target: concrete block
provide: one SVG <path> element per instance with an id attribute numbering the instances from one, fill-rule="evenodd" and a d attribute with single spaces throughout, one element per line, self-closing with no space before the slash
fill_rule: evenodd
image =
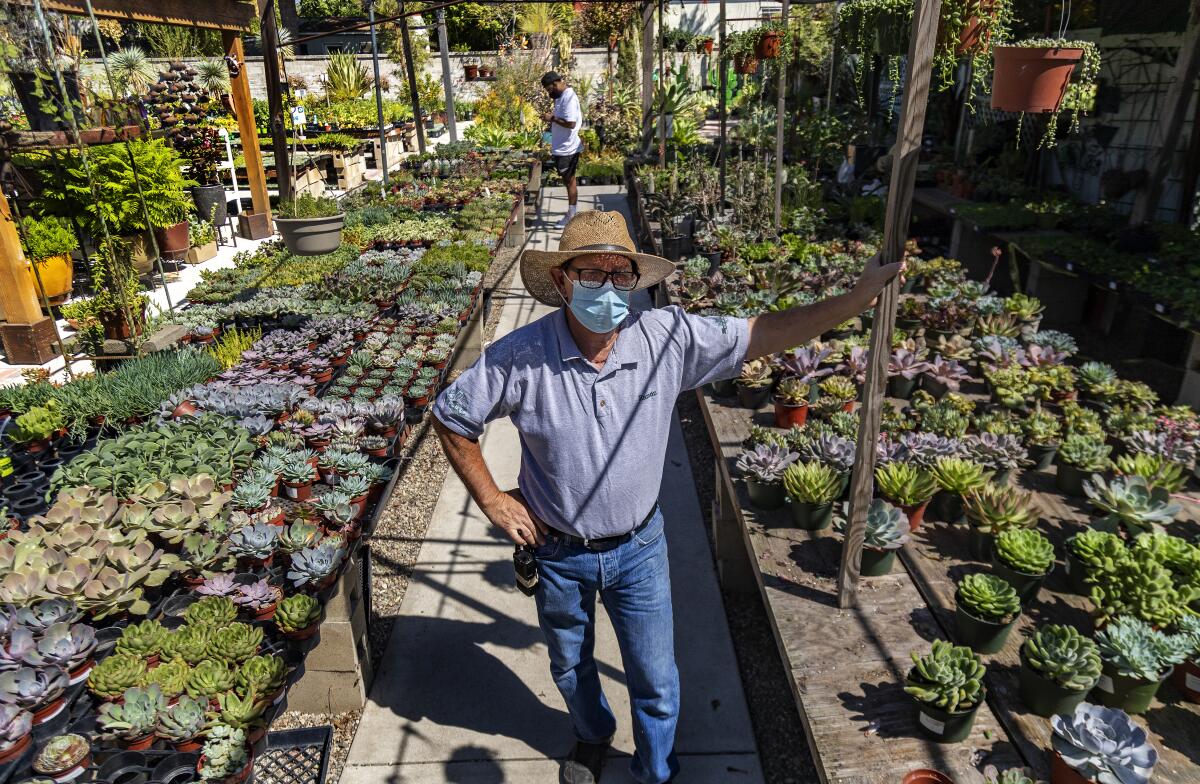
<path id="1" fill-rule="evenodd" d="M 320 638 L 317 644 L 305 657 L 306 672 L 321 671 L 347 672 L 351 671 L 364 672 L 365 679 L 369 682 L 370 652 L 364 613 L 359 617 L 350 621 L 323 622 L 320 629 Z"/>
<path id="2" fill-rule="evenodd" d="M 304 676 L 289 689 L 287 699 L 289 710 L 311 713 L 340 713 L 361 709 L 367 704 L 367 686 L 358 672 L 322 672 L 306 669 Z"/>
<path id="3" fill-rule="evenodd" d="M 188 333 L 187 328 L 181 325 L 171 324 L 166 324 L 148 338 L 144 346 L 146 353 L 152 353 L 172 348 Z"/>
<path id="4" fill-rule="evenodd" d="M 363 606 L 362 598 L 362 559 L 361 550 L 351 558 L 337 584 L 334 592 L 325 607 L 325 621 L 345 621 L 350 620 L 356 610 Z"/>

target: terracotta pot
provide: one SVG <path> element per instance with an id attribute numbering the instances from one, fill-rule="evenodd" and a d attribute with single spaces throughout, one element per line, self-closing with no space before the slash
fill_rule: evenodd
<path id="1" fill-rule="evenodd" d="M 755 53 L 759 59 L 774 59 L 779 57 L 782 40 L 782 34 L 777 31 L 770 31 L 763 34 L 756 44 L 756 48 Z"/>
<path id="2" fill-rule="evenodd" d="M 295 501 L 306 501 L 311 497 L 312 491 L 312 482 L 296 483 L 285 481 L 285 496 L 289 499 Z"/>
<path id="3" fill-rule="evenodd" d="M 479 69 L 478 65 L 464 65 L 464 79 L 467 81 L 473 81 L 479 77 Z"/>
<path id="4" fill-rule="evenodd" d="M 1172 682 L 1176 689 L 1189 701 L 1195 703 L 1200 703 L 1200 664 L 1193 660 L 1188 660 L 1177 666 L 1172 675 Z"/>
<path id="5" fill-rule="evenodd" d="M 1083 56 L 1083 49 L 1066 49 L 998 46 L 993 49 L 995 66 L 991 102 L 992 109 L 1014 112 L 1057 112 L 1066 93 L 1072 72 Z"/>
<path id="6" fill-rule="evenodd" d="M 281 633 L 286 639 L 294 641 L 301 641 L 309 639 L 316 634 L 321 624 L 318 622 L 300 630 L 291 632 L 281 631 Z"/>
<path id="7" fill-rule="evenodd" d="M 155 739 L 155 735 L 151 733 L 141 738 L 130 740 L 123 739 L 120 744 L 124 748 L 131 751 L 139 751 L 147 749 L 152 745 Z"/>
<path id="8" fill-rule="evenodd" d="M 920 769 L 908 772 L 901 781 L 901 784 L 954 784 L 953 779 L 939 771 L 928 769 Z"/>
<path id="9" fill-rule="evenodd" d="M 742 75 L 750 75 L 756 73 L 758 69 L 759 61 L 757 57 L 748 53 L 744 53 L 735 55 L 734 60 L 735 72 Z"/>
<path id="10" fill-rule="evenodd" d="M 697 45 L 697 52 L 702 52 L 705 54 L 711 55 L 713 51 L 713 47 L 714 43 L 712 39 L 706 39 Z"/>
<path id="11" fill-rule="evenodd" d="M 31 734 L 27 733 L 12 746 L 6 750 L 0 751 L 0 766 L 20 756 L 28 747 L 31 741 Z"/>
<path id="12" fill-rule="evenodd" d="M 49 721 L 60 713 L 64 706 L 64 695 L 61 694 L 41 707 L 33 709 L 33 725 L 43 724 Z"/>
<path id="13" fill-rule="evenodd" d="M 173 742 L 170 743 L 171 747 L 177 752 L 184 753 L 199 751 L 203 744 L 202 740 L 196 738 L 177 743 Z"/>
<path id="14" fill-rule="evenodd" d="M 789 429 L 795 426 L 803 427 L 806 422 L 809 408 L 807 404 L 803 405 L 791 405 L 783 403 L 776 399 L 774 404 L 775 420 L 776 428 Z"/>
<path id="15" fill-rule="evenodd" d="M 1086 779 L 1073 768 L 1066 763 L 1056 751 L 1051 754 L 1050 777 L 1051 784 L 1095 784 L 1089 780 Z"/>
<path id="16" fill-rule="evenodd" d="M 924 515 L 929 502 L 928 500 L 923 503 L 911 506 L 900 507 L 907 515 L 910 527 L 910 531 L 916 531 L 920 526 L 923 521 Z"/>

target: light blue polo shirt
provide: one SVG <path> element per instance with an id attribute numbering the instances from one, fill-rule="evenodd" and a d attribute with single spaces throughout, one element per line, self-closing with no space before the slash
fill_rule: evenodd
<path id="1" fill-rule="evenodd" d="M 583 538 L 599 538 L 627 533 L 640 524 L 657 502 L 675 401 L 679 393 L 739 374 L 748 346 L 747 319 L 691 315 L 673 306 L 631 314 L 622 326 L 613 349 L 602 369 L 597 369 L 582 356 L 571 334 L 562 308 L 508 334 L 487 348 L 478 360 L 438 396 L 433 413 L 446 427 L 467 438 L 479 439 L 487 422 L 509 416 L 519 432 L 523 456 L 517 484 L 533 512 L 550 526 Z"/>

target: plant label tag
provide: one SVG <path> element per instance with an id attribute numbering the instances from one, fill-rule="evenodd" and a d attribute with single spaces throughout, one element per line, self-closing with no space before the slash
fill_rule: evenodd
<path id="1" fill-rule="evenodd" d="M 1064 569 L 1066 574 L 1069 575 L 1071 574 L 1072 564 L 1071 560 L 1071 558 L 1064 559 Z"/>
<path id="2" fill-rule="evenodd" d="M 285 485 L 283 489 L 285 490 L 285 495 L 290 499 L 295 500 L 298 495 L 299 489 Z"/>
<path id="3" fill-rule="evenodd" d="M 1200 678 L 1188 671 L 1185 675 L 1185 685 L 1188 690 L 1200 692 Z"/>
<path id="4" fill-rule="evenodd" d="M 923 712 L 919 712 L 919 723 L 934 734 L 941 735 L 945 732 L 945 726 L 944 722 L 937 720 Z"/>
<path id="5" fill-rule="evenodd" d="M 1108 284 L 1109 289 L 1112 290 L 1117 290 L 1117 285 L 1115 281 L 1110 281 Z"/>
<path id="6" fill-rule="evenodd" d="M 1101 674 L 1097 682 L 1097 687 L 1103 691 L 1109 693 L 1114 693 L 1115 689 L 1111 677 L 1105 674 Z"/>
<path id="7" fill-rule="evenodd" d="M 1165 309 L 1163 305 L 1159 303 L 1155 303 L 1155 308 L 1156 312 L 1161 314 L 1165 312 Z"/>
<path id="8" fill-rule="evenodd" d="M 1069 262 L 1065 262 L 1065 269 L 1068 271 L 1073 271 L 1074 267 L 1073 263 Z"/>
<path id="9" fill-rule="evenodd" d="M 490 189 L 491 188 L 485 187 L 483 189 L 483 194 L 485 198 L 491 198 L 491 194 Z"/>

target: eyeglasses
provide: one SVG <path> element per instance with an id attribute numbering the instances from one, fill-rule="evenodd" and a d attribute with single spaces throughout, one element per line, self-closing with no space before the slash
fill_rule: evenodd
<path id="1" fill-rule="evenodd" d="M 611 280 L 614 288 L 623 291 L 629 291 L 635 288 L 640 278 L 640 274 L 630 271 L 623 271 L 609 272 L 605 270 L 596 268 L 566 268 L 567 271 L 576 273 L 579 284 L 584 287 L 593 289 L 602 287 L 606 282 Z"/>

